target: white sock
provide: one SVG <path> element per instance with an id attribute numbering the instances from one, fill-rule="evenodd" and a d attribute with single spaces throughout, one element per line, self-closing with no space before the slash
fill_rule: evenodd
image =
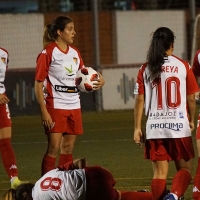
<path id="1" fill-rule="evenodd" d="M 15 176 L 10 179 L 11 185 L 15 179 L 19 177 Z"/>
<path id="2" fill-rule="evenodd" d="M 172 193 L 170 193 L 174 196 L 175 200 L 178 200 L 178 196 L 176 194 Z"/>

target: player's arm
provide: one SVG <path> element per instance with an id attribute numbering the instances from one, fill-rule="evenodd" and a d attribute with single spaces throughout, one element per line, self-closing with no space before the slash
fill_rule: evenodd
<path id="1" fill-rule="evenodd" d="M 135 126 L 134 130 L 134 134 L 133 138 L 136 143 L 141 146 L 142 146 L 142 140 L 143 136 L 141 124 L 142 120 L 144 104 L 144 95 L 142 94 L 138 95 L 136 97 L 134 109 L 134 126 Z"/>
<path id="2" fill-rule="evenodd" d="M 0 104 L 5 104 L 9 102 L 9 100 L 7 96 L 3 94 L 0 94 Z"/>
<path id="3" fill-rule="evenodd" d="M 188 112 L 189 116 L 189 122 L 191 131 L 193 131 L 195 127 L 194 125 L 194 121 L 195 115 L 196 105 L 195 94 L 190 94 L 192 95 L 187 95 Z"/>
<path id="4" fill-rule="evenodd" d="M 43 125 L 48 128 L 51 129 L 53 125 L 52 119 L 47 110 L 46 107 L 44 99 L 43 87 L 43 83 L 45 82 L 36 80 L 35 81 L 34 89 L 36 98 L 38 103 L 40 107 L 42 120 Z"/>

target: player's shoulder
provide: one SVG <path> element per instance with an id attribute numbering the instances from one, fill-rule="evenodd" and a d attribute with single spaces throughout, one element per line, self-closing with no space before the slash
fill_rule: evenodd
<path id="1" fill-rule="evenodd" d="M 69 45 L 69 51 L 73 51 L 79 54 L 80 56 L 80 51 L 78 50 L 79 49 L 73 46 Z"/>
<path id="2" fill-rule="evenodd" d="M 195 56 L 199 56 L 200 54 L 200 49 L 196 51 Z"/>
<path id="3" fill-rule="evenodd" d="M 179 62 L 183 63 L 185 66 L 190 67 L 190 66 L 189 62 L 183 59 L 181 59 L 181 58 L 174 55 L 169 56 L 176 61 Z"/>
<path id="4" fill-rule="evenodd" d="M 47 44 L 43 50 L 44 51 L 46 51 L 48 53 L 53 51 L 53 49 L 57 47 L 56 43 L 54 42 L 49 43 L 48 46 Z"/>
<path id="5" fill-rule="evenodd" d="M 142 71 L 145 71 L 146 67 L 147 69 L 148 63 L 149 62 L 146 62 L 142 64 L 139 69 L 140 73 Z"/>
<path id="6" fill-rule="evenodd" d="M 8 51 L 5 49 L 1 47 L 0 48 L 0 52 L 8 54 Z"/>

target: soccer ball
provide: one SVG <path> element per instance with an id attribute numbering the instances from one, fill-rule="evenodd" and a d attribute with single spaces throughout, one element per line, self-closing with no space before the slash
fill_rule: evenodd
<path id="1" fill-rule="evenodd" d="M 98 74 L 93 68 L 89 67 L 84 67 L 86 68 L 82 68 L 77 71 L 75 83 L 77 87 L 80 91 L 88 93 L 88 92 L 92 92 L 93 90 L 93 84 L 95 79 L 99 78 L 99 75 Z"/>

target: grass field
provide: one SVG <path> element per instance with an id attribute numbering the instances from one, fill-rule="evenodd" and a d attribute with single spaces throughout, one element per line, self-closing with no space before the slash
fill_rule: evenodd
<path id="1" fill-rule="evenodd" d="M 143 159 L 143 149 L 135 144 L 132 139 L 133 133 L 133 110 L 125 110 L 121 111 L 105 111 L 97 113 L 95 112 L 84 112 L 83 115 L 84 135 L 78 137 L 75 145 L 74 154 L 74 158 L 85 157 L 88 161 L 89 165 L 99 165 L 106 168 L 111 172 L 117 181 L 116 188 L 118 189 L 127 190 L 150 189 L 150 184 L 152 177 L 152 170 L 151 161 Z M 46 149 L 47 142 L 41 125 L 40 116 L 25 116 L 21 117 L 12 117 L 13 127 L 13 134 L 12 141 L 16 156 L 20 179 L 35 182 L 40 176 L 40 170 L 42 158 Z M 10 182 L 0 161 L 0 197 L 10 186 Z M 175 170 L 172 162 L 170 166 L 168 182 L 167 181 L 169 187 Z M 185 200 L 192 200 L 191 195 L 192 185 L 190 185 L 185 195 Z M 197 158 L 195 158 L 193 176 L 196 168 Z M 194 144 L 196 150 L 195 137 L 195 133 L 193 133 Z"/>

